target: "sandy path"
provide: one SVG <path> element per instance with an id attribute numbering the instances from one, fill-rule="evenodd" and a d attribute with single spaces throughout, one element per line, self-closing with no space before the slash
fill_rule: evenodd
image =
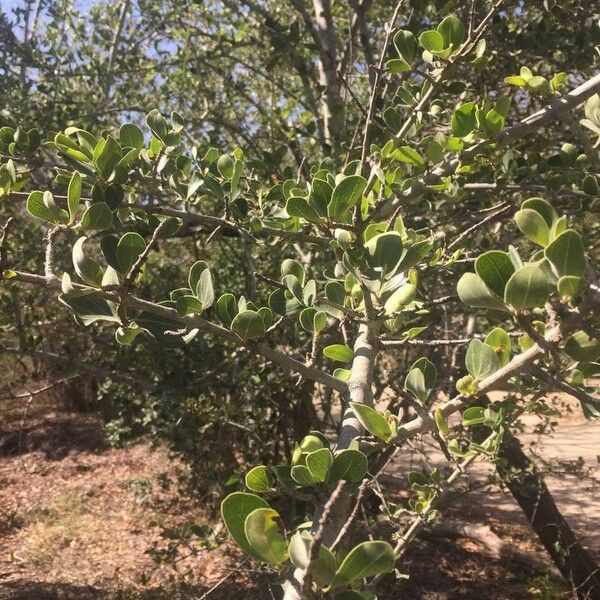
<path id="1" fill-rule="evenodd" d="M 535 416 L 524 417 L 525 430 L 517 435 L 528 455 L 538 455 L 558 466 L 560 472 L 546 475 L 545 481 L 564 516 L 589 551 L 600 560 L 600 422 L 587 422 L 577 405 L 562 399 L 562 403 L 573 410 L 572 414 L 556 421 L 556 427 L 553 433 L 540 436 L 535 430 L 541 421 Z M 466 501 L 477 505 L 476 519 L 480 521 L 486 517 L 527 525 L 521 510 L 509 492 L 494 485 L 489 491 L 477 490 L 470 493 Z M 492 465 L 483 461 L 479 461 L 470 468 L 470 480 L 476 483 L 484 483 L 493 472 Z M 398 470 L 404 473 L 410 468 L 417 469 L 424 463 L 416 452 L 402 454 L 398 463 Z M 428 454 L 432 463 L 442 465 L 446 462 L 438 450 L 428 449 Z M 583 477 L 571 467 L 578 463 L 590 477 Z"/>

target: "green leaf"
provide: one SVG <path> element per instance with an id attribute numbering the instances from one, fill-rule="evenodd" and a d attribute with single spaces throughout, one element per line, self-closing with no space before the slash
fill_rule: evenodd
<path id="1" fill-rule="evenodd" d="M 542 215 L 538 212 L 530 208 L 525 208 L 518 211 L 514 217 L 517 225 L 521 232 L 531 241 L 541 246 L 545 246 L 548 244 L 550 235 L 550 228 Z"/>
<path id="2" fill-rule="evenodd" d="M 390 72 L 395 74 L 399 74 L 410 70 L 411 66 L 402 59 L 392 59 L 385 62 L 385 69 Z"/>
<path id="3" fill-rule="evenodd" d="M 513 274 L 506 285 L 504 301 L 519 310 L 535 308 L 543 305 L 547 299 L 549 292 L 549 288 L 547 276 L 541 268 L 535 265 L 526 265 Z"/>
<path id="4" fill-rule="evenodd" d="M 342 283 L 335 281 L 331 281 L 333 282 L 328 282 L 325 286 L 325 294 L 328 300 L 340 306 L 344 306 L 345 296 L 345 291 L 344 287 Z"/>
<path id="5" fill-rule="evenodd" d="M 244 339 L 255 339 L 265 335 L 266 331 L 263 319 L 258 313 L 252 310 L 245 310 L 238 314 L 233 320 L 231 324 L 231 330 Z"/>
<path id="6" fill-rule="evenodd" d="M 303 290 L 301 285 L 296 276 L 292 275 L 287 275 L 283 277 L 283 283 L 288 289 L 299 304 L 303 303 Z"/>
<path id="7" fill-rule="evenodd" d="M 438 430 L 439 434 L 445 438 L 448 435 L 449 431 L 448 425 L 444 417 L 440 408 L 436 408 L 434 415 L 435 417 L 436 426 Z"/>
<path id="8" fill-rule="evenodd" d="M 299 197 L 290 197 L 286 203 L 286 211 L 289 216 L 302 218 L 310 222 L 318 222 L 320 219 L 320 215 L 309 203 L 305 198 Z"/>
<path id="9" fill-rule="evenodd" d="M 176 303 L 176 309 L 180 315 L 184 316 L 191 314 L 201 314 L 204 308 L 203 304 L 196 296 L 190 295 L 184 295 L 177 298 Z"/>
<path id="10" fill-rule="evenodd" d="M 80 325 L 87 326 L 93 323 L 100 321 L 119 323 L 120 319 L 116 312 L 116 308 L 114 304 L 98 296 L 98 294 L 89 294 L 71 297 L 65 294 L 59 294 L 59 301 L 73 311 L 76 320 Z"/>
<path id="11" fill-rule="evenodd" d="M 477 127 L 476 110 L 476 106 L 474 102 L 468 102 L 457 109 L 452 116 L 451 126 L 453 135 L 460 138 L 465 137 L 471 133 Z"/>
<path id="12" fill-rule="evenodd" d="M 34 191 L 29 194 L 26 206 L 28 212 L 35 218 L 54 223 L 61 221 L 56 212 L 50 209 L 44 202 L 44 192 L 40 191 Z"/>
<path id="13" fill-rule="evenodd" d="M 545 220 L 549 228 L 552 228 L 558 218 L 557 212 L 549 202 L 539 197 L 532 197 L 522 202 L 521 209 L 532 209 L 538 212 Z"/>
<path id="14" fill-rule="evenodd" d="M 333 376 L 343 381 L 348 381 L 351 375 L 351 371 L 347 369 L 340 368 L 336 368 L 333 373 Z"/>
<path id="15" fill-rule="evenodd" d="M 510 359 L 512 345 L 510 337 L 506 331 L 500 327 L 496 327 L 485 337 L 485 343 L 495 351 L 499 361 L 499 367 L 503 367 Z"/>
<path id="16" fill-rule="evenodd" d="M 118 240 L 117 236 L 111 234 L 103 237 L 100 242 L 101 249 L 103 254 L 104 258 L 108 265 L 117 271 L 119 270 L 119 266 L 116 255 L 116 249 L 118 244 Z"/>
<path id="17" fill-rule="evenodd" d="M 524 66 L 520 68 L 520 76 L 527 81 L 533 76 L 532 72 L 528 67 Z"/>
<path id="18" fill-rule="evenodd" d="M 58 150 L 64 154 L 77 161 L 88 164 L 92 163 L 91 155 L 87 155 L 79 146 L 79 145 L 66 135 L 59 133 L 54 137 L 54 142 Z"/>
<path id="19" fill-rule="evenodd" d="M 600 339 L 591 338 L 588 334 L 583 331 L 578 331 L 571 336 L 567 341 L 565 345 L 565 352 L 572 358 L 577 361 L 586 362 L 593 362 L 600 358 Z"/>
<path id="20" fill-rule="evenodd" d="M 217 300 L 216 307 L 217 316 L 224 326 L 230 327 L 231 323 L 237 314 L 237 303 L 234 295 L 230 293 L 225 293 Z"/>
<path id="21" fill-rule="evenodd" d="M 504 303 L 498 297 L 493 294 L 477 274 L 473 273 L 465 273 L 460 279 L 457 285 L 457 293 L 461 301 L 466 305 L 475 308 L 484 308 L 500 310 L 506 310 Z"/>
<path id="22" fill-rule="evenodd" d="M 269 468 L 263 465 L 252 468 L 246 475 L 245 478 L 245 484 L 247 488 L 254 492 L 263 493 L 270 491 L 273 487 L 274 483 L 274 478 Z"/>
<path id="23" fill-rule="evenodd" d="M 324 330 L 327 325 L 327 314 L 323 311 L 318 311 L 314 314 L 313 321 L 313 329 L 315 333 L 319 334 Z"/>
<path id="24" fill-rule="evenodd" d="M 331 586 L 333 588 L 353 582 L 358 580 L 393 571 L 395 564 L 395 560 L 393 548 L 389 543 L 382 541 L 366 541 L 354 547 L 346 556 L 337 571 Z"/>
<path id="25" fill-rule="evenodd" d="M 293 466 L 291 470 L 291 476 L 294 481 L 299 485 L 303 487 L 310 487 L 316 484 L 316 481 L 312 475 L 309 469 L 305 465 L 299 464 Z"/>
<path id="26" fill-rule="evenodd" d="M 111 209 L 105 202 L 98 202 L 100 203 L 91 204 L 85 211 L 82 216 L 80 223 L 80 227 L 82 231 L 95 230 L 101 230 L 108 229 L 112 226 L 113 216 Z"/>
<path id="27" fill-rule="evenodd" d="M 435 386 L 437 379 L 437 371 L 435 365 L 429 360 L 425 357 L 421 357 L 415 361 L 411 367 L 411 369 L 417 369 L 421 370 L 423 374 L 426 387 L 428 390 L 432 390 Z"/>
<path id="28" fill-rule="evenodd" d="M 557 287 L 558 291 L 561 297 L 566 298 L 570 300 L 579 297 L 583 292 L 585 288 L 585 279 L 581 277 L 567 276 L 563 276 L 558 280 Z"/>
<path id="29" fill-rule="evenodd" d="M 504 291 L 507 283 L 515 270 L 508 254 L 501 251 L 492 250 L 480 255 L 475 262 L 475 269 L 478 275 L 488 288 L 500 298 L 504 298 Z"/>
<path id="30" fill-rule="evenodd" d="M 101 175 L 105 180 L 109 179 L 115 167 L 122 157 L 121 149 L 117 141 L 112 136 L 108 136 L 105 140 L 98 155 L 95 158 L 94 162 L 96 167 Z"/>
<path id="31" fill-rule="evenodd" d="M 311 307 L 307 307 L 300 312 L 299 319 L 300 323 L 303 329 L 309 333 L 313 333 L 314 329 L 314 317 L 317 312 L 315 308 Z"/>
<path id="32" fill-rule="evenodd" d="M 401 162 L 409 164 L 416 166 L 422 166 L 426 163 L 423 157 L 419 152 L 408 146 L 401 146 L 393 152 L 393 158 Z"/>
<path id="33" fill-rule="evenodd" d="M 429 254 L 432 248 L 432 244 L 430 240 L 422 240 L 411 245 L 406 248 L 397 267 L 397 271 L 405 271 L 416 265 Z"/>
<path id="34" fill-rule="evenodd" d="M 202 271 L 198 280 L 197 286 L 195 291 L 205 310 L 214 304 L 215 297 L 213 279 L 210 269 L 207 268 Z"/>
<path id="35" fill-rule="evenodd" d="M 376 410 L 369 406 L 362 403 L 350 402 L 350 404 L 358 420 L 367 431 L 379 439 L 387 443 L 391 438 L 393 434 L 390 426 L 386 418 Z"/>
<path id="36" fill-rule="evenodd" d="M 201 274 L 210 267 L 206 261 L 201 260 L 195 262 L 190 268 L 188 276 L 188 285 L 191 290 L 195 292 L 198 286 Z"/>
<path id="37" fill-rule="evenodd" d="M 304 286 L 306 274 L 302 265 L 296 261 L 292 259 L 285 259 L 281 265 L 281 274 L 282 278 L 288 275 L 294 275 L 297 279 L 301 286 Z"/>
<path id="38" fill-rule="evenodd" d="M 400 30 L 394 35 L 393 42 L 398 54 L 403 61 L 409 65 L 411 65 L 415 58 L 416 54 L 416 40 L 414 34 L 407 30 Z"/>
<path id="39" fill-rule="evenodd" d="M 483 127 L 488 136 L 493 139 L 497 137 L 501 132 L 504 126 L 505 122 L 505 116 L 500 113 L 499 111 L 492 107 L 485 115 L 483 122 Z"/>
<path id="40" fill-rule="evenodd" d="M 327 357 L 331 359 L 339 362 L 346 363 L 351 362 L 353 358 L 353 353 L 352 349 L 347 346 L 343 344 L 334 344 L 328 346 L 323 349 L 323 354 Z"/>
<path id="41" fill-rule="evenodd" d="M 262 498 L 253 494 L 242 492 L 234 492 L 226 497 L 221 504 L 221 512 L 222 518 L 229 533 L 234 540 L 246 553 L 256 557 L 257 555 L 251 546 L 246 536 L 244 527 L 247 516 L 256 509 L 261 508 L 268 508 L 268 503 Z"/>
<path id="42" fill-rule="evenodd" d="M 550 85 L 547 79 L 541 76 L 533 76 L 526 81 L 526 87 L 530 89 L 539 93 L 546 93 L 550 90 Z"/>
<path id="43" fill-rule="evenodd" d="M 115 339 L 120 345 L 127 346 L 131 345 L 137 336 L 143 333 L 143 329 L 134 323 L 130 323 L 127 327 L 118 327 L 115 333 Z"/>
<path id="44" fill-rule="evenodd" d="M 352 175 L 344 178 L 335 186 L 327 211 L 330 218 L 338 218 L 344 214 L 348 209 L 352 207 L 360 200 L 368 182 L 361 176 L 357 175 Z"/>
<path id="45" fill-rule="evenodd" d="M 391 296 L 384 302 L 384 309 L 386 314 L 391 315 L 399 311 L 413 301 L 416 295 L 416 287 L 410 283 L 406 283 L 393 292 Z"/>
<path id="46" fill-rule="evenodd" d="M 224 154 L 219 157 L 217 164 L 217 168 L 221 176 L 226 179 L 230 179 L 233 175 L 234 171 L 234 161 L 232 157 L 228 154 Z"/>
<path id="47" fill-rule="evenodd" d="M 433 30 L 429 30 L 422 33 L 419 37 L 419 44 L 426 50 L 433 53 L 442 52 L 446 47 L 444 43 L 444 39 L 442 35 L 437 31 Z"/>
<path id="48" fill-rule="evenodd" d="M 60 208 L 55 201 L 53 194 L 49 191 L 45 191 L 43 194 L 43 202 L 47 208 L 51 211 L 54 216 L 55 222 L 67 222 L 69 218 L 68 212 Z"/>
<path id="49" fill-rule="evenodd" d="M 404 385 L 405 389 L 414 395 L 419 400 L 421 404 L 425 403 L 429 395 L 429 391 L 426 389 L 424 374 L 420 369 L 416 369 L 412 368 L 409 372 L 406 377 Z"/>
<path id="50" fill-rule="evenodd" d="M 116 248 L 116 256 L 120 272 L 126 274 L 129 272 L 138 259 L 141 253 L 145 250 L 146 246 L 144 239 L 140 234 L 133 232 L 126 232 L 120 239 Z"/>
<path id="51" fill-rule="evenodd" d="M 316 281 L 312 279 L 307 281 L 302 292 L 301 300 L 305 305 L 309 306 L 313 306 L 316 296 Z"/>
<path id="52" fill-rule="evenodd" d="M 462 418 L 462 422 L 464 426 L 472 426 L 482 424 L 486 421 L 484 408 L 474 406 L 466 409 L 463 413 Z"/>
<path id="53" fill-rule="evenodd" d="M 168 124 L 166 120 L 157 109 L 153 109 L 146 117 L 146 122 L 148 126 L 151 130 L 154 135 L 159 139 L 163 141 L 167 138 L 169 129 Z"/>
<path id="54" fill-rule="evenodd" d="M 477 383 L 475 379 L 472 375 L 468 375 L 461 378 L 456 382 L 456 388 L 459 393 L 466 396 L 472 396 L 476 394 L 478 389 Z"/>
<path id="55" fill-rule="evenodd" d="M 80 237 L 75 243 L 72 250 L 72 259 L 75 270 L 77 274 L 82 280 L 90 285 L 97 286 L 101 285 L 103 274 L 101 267 L 95 262 L 85 255 L 83 246 L 87 239 L 86 237 Z"/>
<path id="56" fill-rule="evenodd" d="M 484 343 L 478 339 L 473 339 L 469 344 L 466 355 L 465 360 L 466 367 L 469 373 L 478 380 L 484 379 L 499 369 L 499 359 L 492 347 Z"/>
<path id="57" fill-rule="evenodd" d="M 441 35 L 443 39 L 444 48 L 451 46 L 456 49 L 462 44 L 465 38 L 465 28 L 461 21 L 455 16 L 448 16 L 442 20 L 440 24 L 437 26 L 437 30 Z"/>
<path id="58" fill-rule="evenodd" d="M 397 232 L 393 231 L 379 234 L 374 236 L 365 243 L 366 255 L 367 261 L 370 266 L 376 268 L 381 268 L 383 275 L 392 273 L 402 257 L 403 247 L 402 236 Z"/>
<path id="59" fill-rule="evenodd" d="M 327 217 L 327 207 L 331 199 L 333 191 L 333 187 L 328 182 L 321 179 L 316 178 L 312 181 L 309 199 L 309 205 L 322 217 Z"/>
<path id="60" fill-rule="evenodd" d="M 306 466 L 309 470 L 311 475 L 316 482 L 326 482 L 329 476 L 329 472 L 333 461 L 333 456 L 331 452 L 328 448 L 322 448 L 310 453 L 306 457 Z"/>
<path id="61" fill-rule="evenodd" d="M 67 197 L 67 201 L 69 216 L 69 223 L 71 224 L 75 222 L 76 217 L 80 203 L 82 187 L 82 182 L 80 173 L 76 170 L 72 176 L 68 188 Z M 112 221 L 112 214 L 111 219 Z"/>
<path id="62" fill-rule="evenodd" d="M 144 146 L 144 139 L 142 130 L 134 124 L 128 123 L 122 125 L 119 131 L 119 140 L 122 147 L 126 147 L 138 149 L 142 149 Z"/>
<path id="63" fill-rule="evenodd" d="M 576 231 L 569 229 L 560 234 L 557 238 L 546 247 L 544 253 L 545 255 L 555 268 L 560 277 L 565 276 L 583 277 L 585 275 L 586 265 L 585 248 L 581 236 Z"/>
<path id="64" fill-rule="evenodd" d="M 325 546 L 321 544 L 316 561 L 313 562 L 311 571 L 315 582 L 321 587 L 327 586 L 333 579 L 337 566 L 336 559 L 330 550 Z M 290 560 L 295 567 L 305 570 L 310 562 L 310 550 L 313 539 L 312 535 L 307 531 L 299 531 L 290 538 L 289 551 Z"/>
<path id="65" fill-rule="evenodd" d="M 504 82 L 510 85 L 514 85 L 520 87 L 526 87 L 527 83 L 525 79 L 519 76 L 509 76 L 504 78 Z"/>
<path id="66" fill-rule="evenodd" d="M 330 472 L 330 482 L 335 483 L 343 479 L 350 483 L 356 483 L 362 480 L 366 473 L 368 466 L 367 457 L 361 451 L 350 449 L 346 449 L 335 455 Z"/>

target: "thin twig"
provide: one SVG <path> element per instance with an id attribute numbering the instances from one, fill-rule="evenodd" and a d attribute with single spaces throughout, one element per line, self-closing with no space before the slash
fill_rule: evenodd
<path id="1" fill-rule="evenodd" d="M 310 590 L 313 578 L 312 573 L 319 554 L 319 551 L 322 544 L 322 540 L 326 525 L 332 510 L 347 482 L 342 478 L 338 483 L 324 506 L 323 511 L 319 520 L 317 529 L 313 536 L 309 549 L 308 563 L 306 567 L 302 584 L 302 591 L 306 592 Z"/>
<path id="2" fill-rule="evenodd" d="M 501 215 L 507 212 L 511 209 L 510 205 L 506 204 L 499 209 L 492 213 L 488 215 L 483 219 L 472 226 L 468 228 L 464 231 L 454 240 L 447 246 L 447 250 L 450 250 L 458 246 L 463 240 L 467 238 L 475 231 L 487 223 L 491 222 Z"/>

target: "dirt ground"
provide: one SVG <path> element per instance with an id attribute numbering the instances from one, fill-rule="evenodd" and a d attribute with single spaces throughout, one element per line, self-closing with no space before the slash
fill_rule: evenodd
<path id="1" fill-rule="evenodd" d="M 281 596 L 270 574 L 253 568 L 230 544 L 212 511 L 214 497 L 199 497 L 186 488 L 186 466 L 170 457 L 164 448 L 153 449 L 144 442 L 116 450 L 105 443 L 101 421 L 93 415 L 66 410 L 59 403 L 38 396 L 30 406 L 0 405 L 0 600 L 153 600 L 201 599 L 224 600 L 240 594 L 247 600 L 265 600 Z M 380 599 L 418 600 L 568 598 L 559 580 L 547 570 L 543 553 L 510 497 L 496 489 L 491 495 L 479 491 L 460 500 L 446 516 L 452 521 L 487 527 L 513 547 L 537 557 L 535 562 L 495 557 L 486 546 L 469 538 L 423 537 L 410 549 L 400 569 L 411 577 L 397 581 L 390 577 Z M 548 482 L 573 526 L 596 556 L 600 557 L 600 504 L 595 484 L 571 479 L 563 471 Z M 573 417 L 560 426 L 553 440 L 546 442 L 548 452 L 568 462 L 582 455 L 589 466 L 598 466 L 599 429 Z M 205 548 L 193 534 L 187 535 L 185 544 L 176 547 L 169 532 L 193 532 L 195 527 L 212 527 L 211 544 Z M 475 468 L 474 479 L 483 482 L 488 473 L 484 464 Z M 522 440 L 536 442 L 532 422 Z M 405 454 L 402 461 L 418 462 L 418 457 Z M 212 590 L 228 572 L 234 574 Z"/>

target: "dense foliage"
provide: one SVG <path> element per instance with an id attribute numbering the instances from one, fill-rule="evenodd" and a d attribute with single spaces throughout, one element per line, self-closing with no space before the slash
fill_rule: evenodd
<path id="1" fill-rule="evenodd" d="M 403 552 L 475 459 L 497 462 L 502 442 L 524 413 L 558 417 L 543 392 L 556 389 L 575 396 L 588 419 L 600 417 L 600 401 L 590 380 L 600 372 L 598 237 L 600 106 L 597 44 L 600 40 L 598 17 L 585 2 L 407 2 L 249 1 L 208 3 L 123 1 L 107 10 L 100 2 L 85 16 L 66 1 L 26 4 L 15 12 L 16 27 L 3 15 L 2 106 L 0 129 L 1 262 L 2 350 L 46 365 L 45 369 L 97 380 L 114 436 L 151 430 L 196 462 L 198 481 L 239 486 L 220 505 L 229 535 L 254 559 L 270 564 L 283 579 L 286 597 L 370 598 L 381 576 L 400 567 Z M 439 445 L 447 461 L 444 467 L 403 474 L 414 492 L 407 506 L 396 507 L 381 497 L 381 510 L 395 532 L 384 539 L 367 539 L 358 524 L 361 504 L 395 456 L 418 438 Z M 506 392 L 493 402 L 482 402 L 495 389 Z"/>

